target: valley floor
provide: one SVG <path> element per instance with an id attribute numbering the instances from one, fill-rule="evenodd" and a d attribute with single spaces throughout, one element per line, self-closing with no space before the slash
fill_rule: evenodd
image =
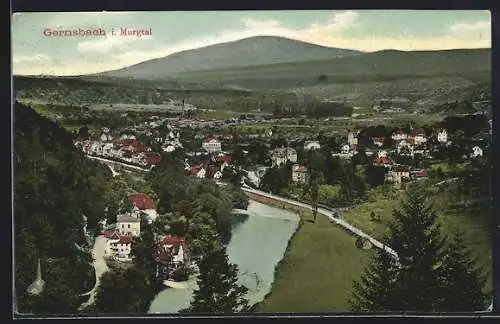
<path id="1" fill-rule="evenodd" d="M 371 251 L 357 249 L 355 245 L 356 237 L 345 232 L 322 215 L 318 215 L 316 223 L 312 223 L 312 217 L 311 213 L 301 214 L 302 224 L 290 242 L 284 258 L 278 265 L 276 271 L 276 277 L 269 295 L 256 308 L 256 312 L 348 312 L 348 300 L 351 296 L 352 282 L 359 279 L 364 268 L 368 263 Z"/>

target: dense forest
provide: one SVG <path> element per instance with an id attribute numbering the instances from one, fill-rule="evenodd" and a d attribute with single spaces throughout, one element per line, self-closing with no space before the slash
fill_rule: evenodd
<path id="1" fill-rule="evenodd" d="M 107 180 L 111 178 L 111 172 L 103 165 L 83 158 L 82 154 L 73 148 L 71 135 L 57 124 L 39 115 L 29 107 L 16 103 L 14 107 L 15 122 L 14 165 L 15 176 L 14 180 L 15 266 L 15 288 L 18 310 L 22 313 L 75 313 L 82 300 L 77 296 L 93 288 L 95 278 L 90 249 L 92 242 L 88 241 L 83 229 L 85 215 L 88 223 L 87 231 L 92 232 L 96 230 L 99 222 L 102 218 L 107 199 L 104 188 Z M 40 258 L 42 278 L 45 282 L 44 290 L 37 296 L 32 296 L 26 293 L 28 286 L 36 279 L 37 263 Z"/>

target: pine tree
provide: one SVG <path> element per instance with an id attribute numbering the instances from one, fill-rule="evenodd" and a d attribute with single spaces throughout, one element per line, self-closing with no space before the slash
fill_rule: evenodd
<path id="1" fill-rule="evenodd" d="M 446 254 L 443 263 L 443 272 L 441 285 L 444 292 L 443 304 L 441 305 L 440 310 L 445 311 L 479 311 L 486 308 L 486 297 L 482 290 L 485 283 L 485 278 L 482 274 L 482 269 L 476 266 L 476 261 L 471 256 L 471 252 L 466 246 L 461 232 L 457 227 L 446 247 Z"/>
<path id="2" fill-rule="evenodd" d="M 194 292 L 193 300 L 190 307 L 181 312 L 202 313 L 230 313 L 246 311 L 250 308 L 248 302 L 244 297 L 249 289 L 238 284 L 238 269 L 236 265 L 230 264 L 224 248 L 213 250 L 198 262 L 199 274 L 197 283 L 198 287 Z"/>
<path id="3" fill-rule="evenodd" d="M 349 302 L 351 311 L 359 312 L 384 311 L 391 310 L 394 298 L 392 293 L 395 287 L 398 274 L 398 266 L 392 256 L 382 250 L 378 250 L 372 259 L 368 267 L 362 275 L 360 280 L 353 283 L 353 295 Z"/>
<path id="4" fill-rule="evenodd" d="M 398 253 L 400 264 L 400 273 L 397 288 L 399 294 L 398 303 L 393 310 L 429 311 L 436 311 L 442 297 L 442 291 L 439 286 L 444 243 L 437 220 L 437 216 L 431 206 L 427 204 L 427 196 L 424 185 L 416 183 L 408 187 L 406 201 L 402 202 L 401 210 L 394 210 L 394 221 L 390 226 L 391 238 L 388 244 Z"/>
<path id="5" fill-rule="evenodd" d="M 426 204 L 426 194 L 425 189 L 422 185 L 417 183 L 408 188 L 406 201 L 402 203 L 401 210 L 394 210 L 394 221 L 390 225 L 390 234 L 386 241 L 398 254 L 398 263 L 391 261 L 390 256 L 379 253 L 375 259 L 362 276 L 361 282 L 354 282 L 354 295 L 350 306 L 355 310 L 370 311 L 434 311 L 438 310 L 444 297 L 444 292 L 440 286 L 442 274 L 443 242 L 437 222 L 437 217 L 431 206 Z"/>

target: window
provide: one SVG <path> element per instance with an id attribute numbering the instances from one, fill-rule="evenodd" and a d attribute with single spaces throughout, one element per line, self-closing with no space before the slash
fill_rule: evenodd
<path id="1" fill-rule="evenodd" d="M 128 224 L 128 228 L 130 228 L 130 224 Z"/>
<path id="2" fill-rule="evenodd" d="M 124 224 L 121 224 L 121 228 L 124 228 Z"/>

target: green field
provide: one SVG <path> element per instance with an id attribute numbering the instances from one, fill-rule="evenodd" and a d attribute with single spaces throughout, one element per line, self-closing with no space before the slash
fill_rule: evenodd
<path id="1" fill-rule="evenodd" d="M 291 241 L 285 256 L 276 269 L 276 277 L 269 295 L 257 307 L 256 312 L 307 312 L 348 311 L 348 300 L 351 295 L 353 280 L 358 280 L 372 252 L 356 249 L 355 244 L 355 238 L 346 233 L 339 227 L 330 223 L 326 217 L 319 215 L 316 223 L 309 222 L 312 218 L 311 214 L 301 214 L 302 224 Z"/>

